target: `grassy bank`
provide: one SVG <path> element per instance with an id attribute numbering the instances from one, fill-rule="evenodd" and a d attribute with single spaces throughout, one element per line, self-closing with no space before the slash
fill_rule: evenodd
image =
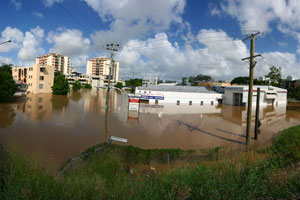
<path id="1" fill-rule="evenodd" d="M 200 156 L 191 151 L 184 151 L 177 149 L 167 149 L 143 150 L 138 148 L 104 144 L 88 149 L 85 153 L 92 152 L 96 149 L 101 148 L 101 150 L 73 163 L 62 176 L 55 177 L 46 173 L 33 158 L 24 155 L 15 149 L 9 148 L 6 153 L 2 151 L 0 162 L 1 166 L 0 175 L 0 199 L 276 199 L 295 199 L 300 196 L 300 165 L 296 164 L 300 162 L 300 125 L 283 131 L 276 140 L 269 148 L 257 151 L 242 152 L 239 156 L 229 156 L 225 159 L 219 159 L 220 149 L 218 148 L 201 152 Z"/>

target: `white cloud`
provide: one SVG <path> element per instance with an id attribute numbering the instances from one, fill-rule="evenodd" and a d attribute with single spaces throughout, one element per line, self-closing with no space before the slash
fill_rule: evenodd
<path id="1" fill-rule="evenodd" d="M 14 5 L 16 9 L 16 10 L 20 10 L 22 6 L 22 2 L 17 0 L 10 0 L 10 3 Z"/>
<path id="2" fill-rule="evenodd" d="M 54 47 L 49 51 L 52 51 L 66 55 L 72 57 L 72 56 L 76 56 L 84 54 L 88 52 L 90 48 L 90 41 L 88 38 L 84 38 L 81 31 L 74 29 L 59 29 L 55 32 L 51 31 L 48 35 L 47 40 L 50 43 L 54 43 Z"/>
<path id="3" fill-rule="evenodd" d="M 3 64 L 1 63 L 10 64 L 12 63 L 12 59 L 5 57 L 0 56 L 0 63 Z"/>
<path id="4" fill-rule="evenodd" d="M 0 52 L 8 52 L 12 50 L 20 47 L 21 43 L 23 40 L 24 36 L 23 32 L 16 28 L 11 28 L 13 27 L 7 26 L 1 33 L 1 35 L 0 42 L 4 42 L 10 40 L 12 40 L 12 42 L 1 45 L 0 46 Z"/>
<path id="5" fill-rule="evenodd" d="M 33 13 L 32 14 L 41 19 L 45 18 L 44 17 L 44 15 L 43 14 L 39 12 L 33 11 Z"/>
<path id="6" fill-rule="evenodd" d="M 287 47 L 288 45 L 288 43 L 284 42 L 278 42 L 278 45 L 281 47 Z"/>
<path id="7" fill-rule="evenodd" d="M 239 0 L 224 0 L 223 3 L 220 3 L 218 11 L 229 15 L 237 19 L 243 32 L 247 32 L 247 30 L 259 30 L 265 32 L 271 32 L 272 28 L 271 24 L 276 26 L 279 31 L 285 34 L 291 35 L 300 42 L 300 5 L 299 0 Z M 300 55 L 300 44 L 297 51 Z M 213 10 L 210 14 L 214 15 Z M 216 8 L 216 5 L 213 7 Z"/>
<path id="8" fill-rule="evenodd" d="M 51 52 L 55 52 L 63 54 L 71 58 L 72 64 L 72 65 L 77 66 L 82 66 L 86 64 L 86 59 L 88 58 L 88 54 L 90 49 L 90 41 L 88 38 L 84 38 L 81 31 L 74 29 L 61 29 L 61 28 L 56 31 L 51 31 L 48 35 L 46 40 L 50 43 L 54 43 L 54 47 L 49 50 Z"/>
<path id="9" fill-rule="evenodd" d="M 142 35 L 160 32 L 169 28 L 172 23 L 181 23 L 182 21 L 181 15 L 183 14 L 185 4 L 185 0 L 151 0 L 153 1 L 145 0 L 122 0 L 118 1 L 104 0 L 84 0 L 91 8 L 97 12 L 103 21 L 110 22 L 110 29 L 98 31 L 91 35 L 91 39 L 93 40 L 95 46 L 99 47 L 106 43 L 124 43 L 132 38 L 136 38 Z"/>
<path id="10" fill-rule="evenodd" d="M 189 45 L 181 48 L 175 43 L 172 44 L 165 33 L 156 34 L 155 37 L 145 40 L 131 40 L 125 44 L 119 53 L 118 52 L 116 58 L 120 63 L 120 78 L 131 78 L 134 71 L 135 76 L 141 78 L 150 76 L 154 77 L 158 76 L 162 79 L 170 79 L 179 80 L 184 76 L 188 76 L 200 74 L 204 74 L 209 75 L 220 80 L 231 80 L 235 77 L 240 76 L 248 76 L 249 70 L 249 63 L 240 60 L 249 56 L 249 52 L 245 44 L 240 40 L 236 40 L 230 37 L 222 30 L 213 30 L 201 29 L 198 34 L 196 41 L 203 45 L 203 47 L 193 48 Z M 274 65 L 278 67 L 282 67 L 282 73 L 283 77 L 290 75 L 300 78 L 300 73 L 297 67 L 300 63 L 297 62 L 295 54 L 279 52 L 266 52 L 262 53 L 263 59 L 259 60 L 255 68 L 255 77 L 263 76 L 268 74 L 270 66 Z"/>
<path id="11" fill-rule="evenodd" d="M 53 6 L 54 3 L 59 3 L 63 1 L 64 0 L 43 0 L 43 2 L 46 7 L 50 7 Z"/>
<path id="12" fill-rule="evenodd" d="M 37 26 L 37 27 L 26 32 L 25 35 L 20 51 L 18 53 L 18 57 L 22 63 L 23 62 L 25 61 L 28 63 L 34 62 L 36 57 L 45 53 L 45 51 L 42 47 L 41 48 L 44 35 L 44 30 Z"/>

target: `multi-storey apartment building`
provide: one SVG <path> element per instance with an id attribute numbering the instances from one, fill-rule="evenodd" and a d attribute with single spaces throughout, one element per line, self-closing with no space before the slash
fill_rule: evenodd
<path id="1" fill-rule="evenodd" d="M 54 70 L 53 66 L 45 65 L 34 64 L 34 65 L 26 67 L 12 67 L 12 75 L 15 81 L 19 83 L 23 83 L 27 85 L 27 93 L 50 93 L 52 92 L 52 88 L 54 81 Z"/>
<path id="2" fill-rule="evenodd" d="M 43 65 L 48 65 L 54 67 L 55 71 L 58 71 L 64 74 L 65 75 L 71 74 L 71 70 L 69 57 L 65 56 L 61 54 L 53 53 L 49 53 L 36 58 L 36 64 Z"/>
<path id="3" fill-rule="evenodd" d="M 108 83 L 108 81 L 110 70 L 111 61 L 110 58 L 100 57 L 96 58 L 93 58 L 87 61 L 87 63 L 86 74 L 91 76 L 92 78 L 92 85 L 95 86 L 106 86 Z M 114 61 L 114 65 L 113 65 L 111 73 L 112 75 L 111 79 L 111 83 L 114 84 L 118 82 L 119 72 L 119 62 Z"/>

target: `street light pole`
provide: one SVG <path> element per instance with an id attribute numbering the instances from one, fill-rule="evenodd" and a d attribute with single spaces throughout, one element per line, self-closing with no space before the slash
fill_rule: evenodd
<path id="1" fill-rule="evenodd" d="M 0 45 L 7 43 L 9 43 L 13 41 L 10 40 L 0 43 Z"/>

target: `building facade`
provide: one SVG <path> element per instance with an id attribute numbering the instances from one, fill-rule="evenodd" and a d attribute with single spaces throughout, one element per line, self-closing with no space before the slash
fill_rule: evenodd
<path id="1" fill-rule="evenodd" d="M 56 73 L 57 70 L 65 75 L 67 75 L 71 74 L 72 70 L 72 69 L 70 66 L 70 61 L 69 57 L 65 56 L 61 54 L 53 53 L 49 53 L 36 58 L 36 64 L 38 64 L 44 66 L 48 65 L 54 67 Z"/>
<path id="2" fill-rule="evenodd" d="M 14 80 L 18 83 L 26 84 L 27 86 L 27 93 L 52 93 L 52 88 L 54 81 L 54 69 L 53 67 L 48 65 L 44 65 L 34 64 L 34 65 L 27 67 L 12 67 L 12 75 Z"/>
<path id="3" fill-rule="evenodd" d="M 222 99 L 222 95 L 212 91 L 207 90 L 205 87 L 180 86 L 154 85 L 150 85 L 146 87 L 137 87 L 136 90 L 135 95 L 139 96 L 143 99 L 151 104 L 152 103 L 158 104 L 159 103 L 171 103 L 175 105 L 179 105 L 183 104 L 190 105 L 218 105 L 220 99 Z"/>
<path id="4" fill-rule="evenodd" d="M 260 88 L 260 105 L 262 106 L 266 106 L 270 105 L 271 106 L 286 105 L 287 103 L 287 90 L 285 89 L 280 88 L 271 86 L 254 86 L 253 89 L 252 105 L 255 106 L 256 104 L 257 92 L 257 88 Z M 223 101 L 222 103 L 226 105 L 241 106 L 247 106 L 248 98 L 248 86 L 228 86 L 224 88 L 225 91 L 223 95 Z"/>
<path id="5" fill-rule="evenodd" d="M 92 85 L 93 87 L 98 86 L 98 87 L 107 86 L 108 84 L 108 80 L 110 72 L 111 61 L 110 58 L 103 57 L 99 57 L 97 58 L 93 58 L 87 61 L 86 74 L 87 75 L 91 76 L 92 81 Z M 111 84 L 113 85 L 117 83 L 119 78 L 119 62 L 114 61 L 114 65 L 113 65 L 111 73 L 112 75 L 111 80 Z"/>

